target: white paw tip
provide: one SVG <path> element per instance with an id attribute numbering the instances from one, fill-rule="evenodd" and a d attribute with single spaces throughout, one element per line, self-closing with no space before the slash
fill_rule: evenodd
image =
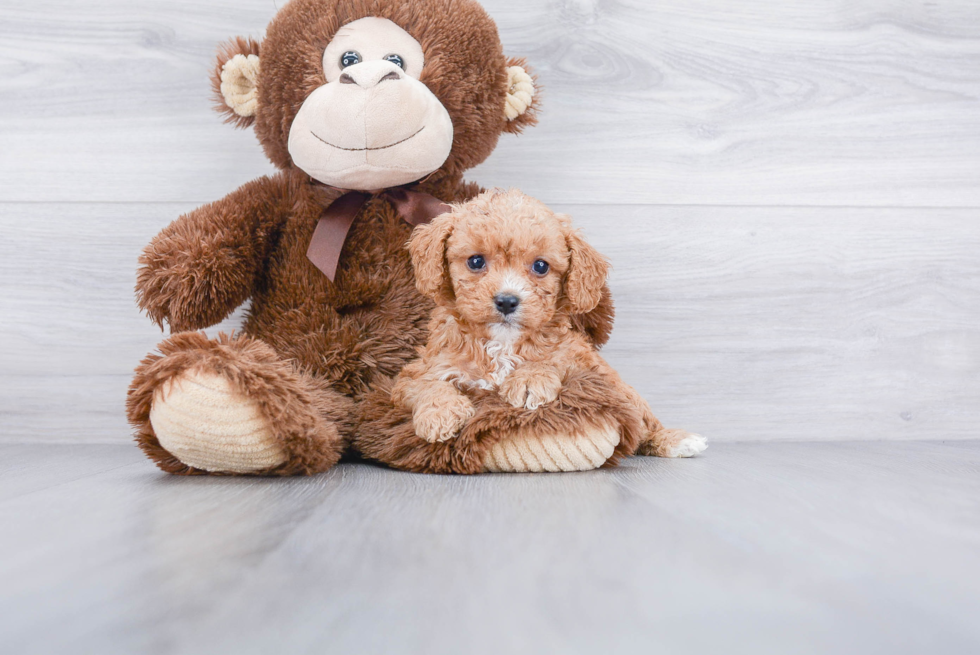
<path id="1" fill-rule="evenodd" d="M 700 435 L 694 434 L 690 434 L 682 440 L 671 450 L 670 457 L 677 458 L 684 458 L 696 456 L 706 450 L 708 446 L 707 439 Z"/>

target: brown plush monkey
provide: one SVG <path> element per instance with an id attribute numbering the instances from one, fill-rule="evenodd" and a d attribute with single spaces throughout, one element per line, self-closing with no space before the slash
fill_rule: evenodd
<path id="1" fill-rule="evenodd" d="M 416 291 L 406 245 L 413 227 L 445 209 L 441 203 L 469 200 L 480 188 L 462 181 L 463 172 L 487 159 L 502 132 L 517 133 L 534 122 L 537 103 L 533 81 L 521 60 L 505 58 L 494 23 L 474 0 L 292 0 L 277 13 L 261 44 L 240 37 L 223 48 L 212 79 L 221 111 L 239 127 L 253 126 L 262 146 L 280 173 L 250 182 L 223 199 L 178 218 L 148 245 L 140 260 L 137 284 L 138 305 L 159 325 L 168 324 L 173 334 L 139 365 L 128 394 L 127 411 L 142 450 L 165 471 L 180 474 L 222 473 L 280 475 L 313 474 L 330 468 L 351 446 L 359 401 L 374 383 L 395 376 L 426 340 L 426 324 L 433 304 Z M 218 323 L 249 297 L 251 309 L 241 336 L 210 339 L 196 330 Z M 599 345 L 611 330 L 612 306 L 606 293 L 602 304 L 575 323 Z"/>

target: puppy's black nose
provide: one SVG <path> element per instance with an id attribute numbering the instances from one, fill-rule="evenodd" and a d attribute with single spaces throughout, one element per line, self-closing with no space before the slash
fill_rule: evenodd
<path id="1" fill-rule="evenodd" d="M 520 299 L 513 295 L 507 294 L 500 294 L 494 297 L 495 306 L 500 313 L 504 315 L 508 315 L 516 311 L 520 303 Z"/>

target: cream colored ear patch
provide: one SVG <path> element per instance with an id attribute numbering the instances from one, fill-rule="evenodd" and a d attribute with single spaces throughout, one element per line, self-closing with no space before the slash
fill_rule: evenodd
<path id="1" fill-rule="evenodd" d="M 520 66 L 512 66 L 507 69 L 508 79 L 508 90 L 505 107 L 505 116 L 508 121 L 512 121 L 525 113 L 531 105 L 535 92 L 533 81 L 530 75 Z"/>
<path id="2" fill-rule="evenodd" d="M 238 115 L 244 117 L 254 116 L 257 108 L 257 85 L 260 63 L 260 56 L 238 54 L 226 62 L 222 68 L 220 90 L 227 105 Z"/>

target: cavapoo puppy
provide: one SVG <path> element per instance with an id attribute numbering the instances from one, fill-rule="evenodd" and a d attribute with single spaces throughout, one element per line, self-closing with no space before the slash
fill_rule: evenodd
<path id="1" fill-rule="evenodd" d="M 623 412 L 635 412 L 632 423 L 641 427 L 628 452 L 671 457 L 690 457 L 706 449 L 706 441 L 698 435 L 663 428 L 641 396 L 622 381 L 581 331 L 573 327 L 573 316 L 591 311 L 600 301 L 608 269 L 607 261 L 572 227 L 569 217 L 553 213 L 544 204 L 515 190 L 487 192 L 416 229 L 409 245 L 419 290 L 438 302 L 431 318 L 429 339 L 419 359 L 406 366 L 396 379 L 390 396 L 394 404 L 411 411 L 415 434 L 430 444 L 454 439 L 478 410 L 471 397 L 494 392 L 514 409 L 537 410 L 558 400 L 567 381 L 575 379 L 577 370 L 600 374 L 622 398 Z M 502 454 L 502 464 L 495 467 L 491 456 L 485 470 L 511 470 Z M 548 447 L 568 451 L 558 441 Z M 532 446 L 527 452 L 543 451 L 544 446 Z"/>

